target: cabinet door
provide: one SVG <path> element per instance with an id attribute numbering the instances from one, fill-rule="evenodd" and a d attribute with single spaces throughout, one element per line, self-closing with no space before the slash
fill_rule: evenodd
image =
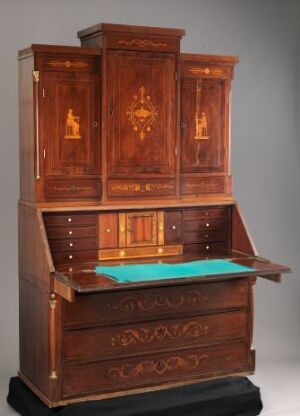
<path id="1" fill-rule="evenodd" d="M 46 176 L 51 175 L 70 175 L 95 174 L 99 173 L 100 155 L 100 145 L 99 134 L 100 134 L 98 109 L 97 102 L 97 83 L 99 82 L 95 73 L 58 72 L 44 72 L 43 81 L 44 100 L 42 100 L 43 108 L 42 116 L 44 144 L 45 172 Z"/>
<path id="2" fill-rule="evenodd" d="M 126 217 L 127 223 L 127 228 L 126 239 L 127 247 L 148 246 L 157 244 L 157 212 L 146 212 L 144 213 L 128 213 Z"/>
<path id="3" fill-rule="evenodd" d="M 108 172 L 110 176 L 116 175 L 120 176 L 124 175 L 151 174 L 175 174 L 175 125 L 176 121 L 175 98 L 176 94 L 175 87 L 175 55 L 166 53 L 132 52 L 109 51 L 108 56 L 108 149 Z"/>
<path id="4" fill-rule="evenodd" d="M 219 79 L 209 79 L 184 76 L 181 81 L 181 173 L 214 172 L 223 172 L 225 168 L 225 163 L 224 159 L 225 155 L 226 129 L 225 80 Z"/>

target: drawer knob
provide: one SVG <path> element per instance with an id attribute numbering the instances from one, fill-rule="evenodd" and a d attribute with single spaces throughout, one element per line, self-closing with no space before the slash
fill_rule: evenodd
<path id="1" fill-rule="evenodd" d="M 74 233 L 71 231 L 69 231 L 69 235 L 72 235 Z"/>
<path id="2" fill-rule="evenodd" d="M 205 236 L 207 239 L 209 235 L 207 234 L 205 234 Z"/>
<path id="3" fill-rule="evenodd" d="M 69 246 L 72 247 L 73 247 L 73 243 L 69 243 Z"/>
<path id="4" fill-rule="evenodd" d="M 174 230 L 176 230 L 176 225 L 173 225 L 172 228 Z"/>
<path id="5" fill-rule="evenodd" d="M 206 223 L 206 227 L 209 227 L 211 225 L 208 223 Z"/>
<path id="6" fill-rule="evenodd" d="M 68 222 L 72 222 L 72 218 L 68 218 Z"/>
<path id="7" fill-rule="evenodd" d="M 107 233 L 110 233 L 111 229 L 109 228 L 107 228 L 106 232 L 107 230 Z"/>
<path id="8" fill-rule="evenodd" d="M 206 247 L 206 250 L 209 250 L 210 248 L 210 246 L 208 244 Z"/>
<path id="9" fill-rule="evenodd" d="M 69 255 L 69 259 L 73 259 L 73 255 Z"/>
<path id="10" fill-rule="evenodd" d="M 126 251 L 122 250 L 119 252 L 120 256 L 125 256 L 125 252 Z"/>
<path id="11" fill-rule="evenodd" d="M 158 251 L 159 254 L 163 254 L 163 248 L 159 248 Z"/>

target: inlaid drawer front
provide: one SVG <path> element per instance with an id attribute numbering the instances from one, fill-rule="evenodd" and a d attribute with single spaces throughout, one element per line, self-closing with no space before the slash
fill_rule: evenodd
<path id="1" fill-rule="evenodd" d="M 39 66 L 46 69 L 51 69 L 67 71 L 86 72 L 92 71 L 92 72 L 96 71 L 99 66 L 99 58 L 95 57 L 96 58 L 86 58 L 81 56 L 79 57 L 73 57 L 61 58 L 56 56 L 51 58 L 47 57 L 39 57 L 37 58 L 39 62 Z"/>
<path id="2" fill-rule="evenodd" d="M 183 177 L 181 180 L 181 194 L 188 195 L 212 194 L 220 194 L 225 193 L 225 177 L 215 176 L 217 177 L 205 177 L 187 178 Z"/>
<path id="3" fill-rule="evenodd" d="M 246 334 L 247 312 L 229 312 L 221 314 L 215 314 L 207 316 L 182 319 L 172 319 L 147 323 L 77 330 L 65 331 L 63 337 L 63 354 L 64 360 L 69 360 L 98 357 L 104 359 L 118 356 L 150 353 L 154 350 L 161 349 L 169 349 L 175 347 L 198 345 L 215 341 L 219 341 L 224 339 L 245 338 Z"/>
<path id="4" fill-rule="evenodd" d="M 175 194 L 175 180 L 164 179 L 130 180 L 121 180 L 108 179 L 108 195 L 111 197 L 125 197 L 158 196 L 166 196 Z"/>
<path id="5" fill-rule="evenodd" d="M 67 366 L 63 367 L 63 396 L 68 396 L 80 393 L 85 393 L 101 391 L 111 391 L 121 388 L 128 389 L 129 382 L 132 388 L 147 385 L 160 385 L 165 382 L 176 382 L 198 377 L 203 378 L 213 374 L 211 373 L 241 372 L 247 370 L 247 353 L 246 344 L 241 342 L 227 345 L 193 349 L 128 358 L 104 361 L 89 365 Z"/>
<path id="6" fill-rule="evenodd" d="M 59 238 L 64 238 L 85 237 L 96 237 L 97 233 L 97 228 L 95 227 L 75 227 L 72 226 L 68 227 L 62 227 L 48 228 L 47 231 L 48 238 L 52 239 Z"/>
<path id="7" fill-rule="evenodd" d="M 46 180 L 45 187 L 45 198 L 49 200 L 54 199 L 54 200 L 71 199 L 99 199 L 101 194 L 100 189 L 101 185 L 100 180 L 96 179 L 88 179 L 66 180 L 58 180 L 50 179 Z"/>
<path id="8" fill-rule="evenodd" d="M 141 321 L 149 319 L 180 316 L 184 314 L 196 315 L 207 311 L 224 310 L 238 308 L 247 307 L 248 303 L 248 281 L 243 279 L 233 281 L 195 284 L 191 285 L 182 285 L 174 287 L 166 287 L 147 289 L 130 290 L 119 292 L 91 294 L 77 296 L 75 303 L 63 302 L 63 323 L 64 327 L 85 327 L 96 325 L 102 325 L 114 323 Z"/>
<path id="9" fill-rule="evenodd" d="M 95 237 L 93 238 L 79 238 L 61 239 L 55 240 L 57 239 L 49 239 L 50 248 L 52 253 L 70 252 L 70 251 L 74 252 L 75 251 L 85 251 L 96 250 L 97 248 L 97 241 Z"/>
<path id="10" fill-rule="evenodd" d="M 44 222 L 46 226 L 47 227 L 56 226 L 87 225 L 96 226 L 97 216 L 98 215 L 92 214 L 73 214 L 67 215 L 63 214 L 63 215 L 44 214 Z"/>
<path id="11" fill-rule="evenodd" d="M 97 254 L 96 250 L 92 251 L 81 251 L 79 252 L 71 251 L 64 253 L 57 253 L 52 255 L 53 260 L 55 265 L 56 264 L 68 264 L 72 265 L 72 264 L 84 262 L 89 261 L 93 261 L 97 260 Z"/>
<path id="12" fill-rule="evenodd" d="M 122 35 L 120 36 L 110 36 L 107 40 L 107 48 L 112 49 L 116 49 L 148 51 L 165 52 L 179 52 L 179 44 L 178 40 L 174 40 L 165 38 L 164 39 L 152 37 L 151 38 L 147 37 L 139 36 Z"/>

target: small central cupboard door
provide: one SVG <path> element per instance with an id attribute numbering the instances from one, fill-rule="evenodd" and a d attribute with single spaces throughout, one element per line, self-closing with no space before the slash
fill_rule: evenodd
<path id="1" fill-rule="evenodd" d="M 146 212 L 144 213 L 127 213 L 126 216 L 127 228 L 126 239 L 127 247 L 148 246 L 157 244 L 157 212 Z"/>
<path id="2" fill-rule="evenodd" d="M 176 95 L 175 66 L 175 54 L 146 52 L 108 51 L 108 58 L 108 134 L 108 176 L 118 178 L 127 177 L 142 178 L 144 174 L 148 174 L 175 176 L 175 134 L 176 114 L 175 99 Z M 143 197 L 147 192 L 147 185 Z"/>
<path id="3" fill-rule="evenodd" d="M 99 80 L 97 74 L 89 72 L 46 71 L 43 76 L 43 91 L 44 97 L 42 102 L 44 106 L 43 116 L 44 152 L 45 176 L 55 175 L 67 176 L 96 174 L 100 173 L 100 125 L 98 103 L 98 90 Z"/>

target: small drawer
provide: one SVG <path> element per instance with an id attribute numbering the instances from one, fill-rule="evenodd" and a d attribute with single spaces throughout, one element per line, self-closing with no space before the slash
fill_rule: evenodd
<path id="1" fill-rule="evenodd" d="M 183 240 L 184 244 L 198 243 L 204 241 L 224 241 L 228 239 L 229 235 L 229 228 L 226 223 L 222 222 L 208 220 L 206 221 L 197 221 L 199 222 L 189 221 L 185 222 L 184 227 Z"/>
<path id="2" fill-rule="evenodd" d="M 74 214 L 66 215 L 65 213 L 61 215 L 55 214 L 44 214 L 44 222 L 47 228 L 49 227 L 56 226 L 64 226 L 83 225 L 87 225 L 96 226 L 97 216 L 98 215 L 92 214 Z"/>
<path id="3" fill-rule="evenodd" d="M 75 227 L 71 226 L 69 227 L 58 227 L 48 228 L 47 230 L 47 234 L 49 239 L 63 238 L 84 237 L 96 237 L 97 233 L 97 228 L 95 227 Z"/>
<path id="4" fill-rule="evenodd" d="M 224 254 L 228 253 L 229 249 L 229 244 L 226 240 L 222 242 L 211 242 L 195 244 L 190 244 L 184 245 L 184 246 L 183 250 L 184 254 L 190 253 L 197 254 Z"/>
<path id="5" fill-rule="evenodd" d="M 54 264 L 74 264 L 89 261 L 93 261 L 97 260 L 97 252 L 95 251 L 84 251 L 80 252 L 71 251 L 64 253 L 57 253 L 52 255 L 53 260 Z"/>
<path id="6" fill-rule="evenodd" d="M 53 239 L 49 239 L 49 242 L 52 253 L 56 253 L 74 251 L 87 251 L 96 250 L 97 248 L 97 242 L 96 238 L 75 238 L 71 239 L 57 239 L 59 240 Z"/>
<path id="7" fill-rule="evenodd" d="M 70 180 L 48 179 L 45 183 L 45 198 L 48 200 L 61 200 L 65 199 L 69 200 L 84 199 L 99 199 L 101 195 L 101 184 L 99 179 L 82 179 Z"/>
<path id="8" fill-rule="evenodd" d="M 185 314 L 195 315 L 210 311 L 221 311 L 249 306 L 248 305 L 248 284 L 247 280 L 242 279 L 233 281 L 195 284 L 146 289 L 138 289 L 119 292 L 89 294 L 77 296 L 75 303 L 63 302 L 63 326 L 66 328 L 81 328 L 99 325 L 109 325 L 115 323 L 136 322 L 156 319 L 181 317 Z"/>
<path id="9" fill-rule="evenodd" d="M 63 396 L 96 392 L 113 391 L 117 389 L 121 389 L 128 390 L 128 385 L 132 389 L 137 387 L 161 385 L 164 383 L 175 382 L 208 377 L 217 374 L 239 373 L 248 370 L 248 359 L 247 344 L 243 342 L 237 342 L 227 345 L 220 345 L 209 348 L 196 348 L 149 355 L 112 360 L 102 361 L 87 365 L 75 365 L 63 367 Z"/>
<path id="10" fill-rule="evenodd" d="M 203 219 L 216 218 L 226 220 L 228 220 L 230 215 L 230 207 L 226 206 L 222 207 L 215 207 L 211 208 L 209 207 L 205 208 L 191 209 L 187 209 L 183 211 L 183 218 L 185 222 L 185 220 L 194 219 L 192 220 Z"/>
<path id="11" fill-rule="evenodd" d="M 138 354 L 144 354 L 159 350 L 167 350 L 176 347 L 189 347 L 196 346 L 228 339 L 246 338 L 247 330 L 247 312 L 242 311 L 238 312 L 232 312 L 180 319 L 161 320 L 153 322 L 118 326 L 111 326 L 98 328 L 64 331 L 63 336 L 63 361 L 82 359 L 105 359 Z"/>
<path id="12" fill-rule="evenodd" d="M 171 211 L 169 212 L 165 212 L 164 216 L 165 222 L 165 227 L 164 225 L 165 233 L 165 243 L 168 244 L 180 244 L 182 241 L 182 212 L 180 211 Z"/>

